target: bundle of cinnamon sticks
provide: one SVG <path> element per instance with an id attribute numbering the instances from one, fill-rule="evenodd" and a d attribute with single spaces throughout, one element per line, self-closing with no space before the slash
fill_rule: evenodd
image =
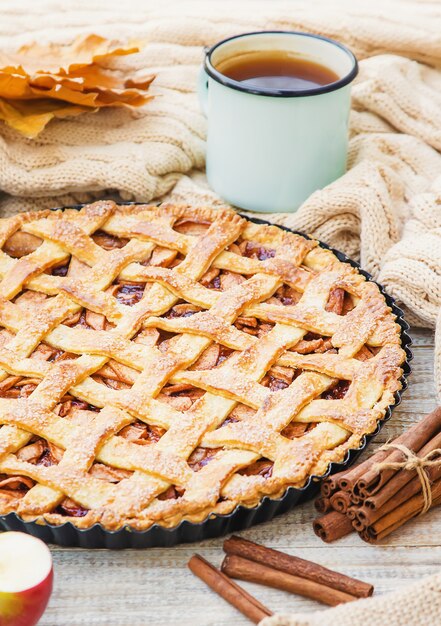
<path id="1" fill-rule="evenodd" d="M 271 611 L 233 581 L 232 578 L 256 583 L 283 590 L 310 598 L 331 606 L 370 596 L 374 589 L 372 585 L 349 577 L 309 561 L 277 551 L 233 535 L 225 541 L 223 547 L 226 554 L 220 571 L 197 554 L 190 559 L 188 566 L 191 571 L 221 596 L 255 623 L 272 614 Z"/>
<path id="2" fill-rule="evenodd" d="M 386 537 L 414 517 L 441 503 L 441 407 L 438 407 L 421 421 L 365 461 L 348 470 L 332 475 L 322 483 L 320 496 L 315 503 L 316 509 L 325 515 L 314 520 L 313 527 L 316 534 L 326 542 L 331 542 L 356 530 L 362 539 L 371 543 L 375 543 Z"/>

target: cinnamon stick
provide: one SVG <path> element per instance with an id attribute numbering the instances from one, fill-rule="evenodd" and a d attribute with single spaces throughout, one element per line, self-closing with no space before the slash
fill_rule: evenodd
<path id="1" fill-rule="evenodd" d="M 329 498 L 322 496 L 320 496 L 315 500 L 314 505 L 315 507 L 318 512 L 323 514 L 331 510 L 332 509 Z"/>
<path id="2" fill-rule="evenodd" d="M 375 523 L 367 527 L 364 532 L 359 535 L 364 539 L 370 541 L 379 541 L 388 535 L 421 512 L 424 506 L 424 498 L 421 492 L 405 502 L 401 505 L 375 522 Z M 432 485 L 432 503 L 431 508 L 438 505 L 441 501 L 441 478 L 437 482 Z"/>
<path id="3" fill-rule="evenodd" d="M 232 554 L 225 557 L 221 567 L 222 571 L 230 577 L 260 584 L 297 594 L 320 602 L 331 606 L 335 606 L 342 603 L 353 601 L 358 599 L 356 596 L 337 590 L 320 583 L 287 573 L 260 563 Z"/>
<path id="4" fill-rule="evenodd" d="M 371 465 L 371 459 L 369 458 L 363 462 L 340 474 L 337 483 L 337 488 L 343 491 L 352 492 L 358 480 L 367 470 Z"/>
<path id="5" fill-rule="evenodd" d="M 324 480 L 322 481 L 320 489 L 321 491 L 321 495 L 328 498 L 338 489 L 338 482 L 339 478 L 345 475 L 348 471 L 343 471 L 329 476 Z"/>
<path id="6" fill-rule="evenodd" d="M 277 551 L 233 535 L 228 539 L 224 541 L 224 550 L 229 555 L 233 554 L 278 570 L 294 576 L 298 576 L 357 597 L 367 597 L 373 594 L 373 586 L 369 584 L 334 571 L 312 562 Z"/>
<path id="7" fill-rule="evenodd" d="M 194 555 L 189 561 L 188 566 L 193 573 L 206 583 L 209 587 L 256 624 L 260 622 L 263 618 L 272 615 L 271 611 L 259 602 L 251 595 L 208 562 L 199 555 Z"/>
<path id="8" fill-rule="evenodd" d="M 348 519 L 351 521 L 352 526 L 355 531 L 360 532 L 364 530 L 366 526 L 366 524 L 360 519 L 358 515 L 360 510 L 360 507 L 352 507 L 348 510 L 347 515 Z"/>
<path id="9" fill-rule="evenodd" d="M 339 490 L 332 495 L 330 499 L 330 504 L 333 509 L 341 513 L 346 513 L 348 509 L 352 503 L 351 494 L 346 491 Z"/>
<path id="10" fill-rule="evenodd" d="M 313 529 L 316 535 L 324 541 L 330 543 L 351 533 L 353 529 L 351 521 L 348 516 L 337 511 L 332 511 L 319 518 L 316 518 L 313 522 Z"/>
<path id="11" fill-rule="evenodd" d="M 400 436 L 393 442 L 403 444 L 410 450 L 415 453 L 419 452 L 427 443 L 441 428 L 441 407 L 437 407 L 435 410 Z M 380 472 L 375 469 L 375 465 L 383 460 L 376 459 L 375 455 L 370 459 L 374 461 L 363 477 L 358 480 L 357 486 L 358 492 L 364 499 L 369 497 L 378 492 L 399 470 L 386 469 Z M 390 450 L 386 458 L 389 463 L 399 462 L 403 460 L 403 454 L 398 450 Z"/>

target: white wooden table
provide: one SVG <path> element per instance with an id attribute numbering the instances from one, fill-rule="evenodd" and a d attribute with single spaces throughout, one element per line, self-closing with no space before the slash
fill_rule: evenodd
<path id="1" fill-rule="evenodd" d="M 184 626 L 237 626 L 250 623 L 190 573 L 186 565 L 192 554 L 198 552 L 216 565 L 222 561 L 222 538 L 196 544 L 139 551 L 120 551 L 63 549 L 53 546 L 55 569 L 55 588 L 49 607 L 39 626 L 170 626 L 177 624 Z M 313 534 L 311 524 L 314 514 L 312 503 L 307 503 L 269 523 L 254 527 L 240 534 L 250 539 L 314 561 L 375 584 L 377 595 L 387 592 L 439 570 L 441 559 L 441 508 L 433 510 L 423 518 L 413 521 L 388 539 L 383 546 L 370 546 L 353 534 L 331 545 L 324 544 Z M 433 334 L 425 331 L 413 331 L 414 358 L 409 388 L 402 403 L 376 440 L 369 447 L 370 451 L 388 439 L 394 437 L 435 407 L 433 384 Z M 273 611 L 312 611 L 322 607 L 317 603 L 279 591 L 247 583 L 241 583 Z"/>

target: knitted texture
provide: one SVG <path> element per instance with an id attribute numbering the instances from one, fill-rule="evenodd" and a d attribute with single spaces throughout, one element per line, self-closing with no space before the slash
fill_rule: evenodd
<path id="1" fill-rule="evenodd" d="M 313 194 L 295 214 L 270 214 L 271 221 L 306 231 L 355 257 L 405 305 L 411 323 L 434 328 L 441 302 L 441 210 L 441 44 L 441 10 L 438 3 L 388 0 L 353 3 L 349 0 L 273 2 L 252 1 L 230 2 L 225 0 L 172 2 L 126 0 L 123 4 L 97 0 L 66 1 L 58 8 L 49 0 L 16 2 L 3 0 L 0 27 L 0 47 L 7 49 L 29 41 L 70 41 L 75 35 L 95 32 L 111 38 L 137 38 L 143 46 L 141 53 L 112 61 L 109 67 L 135 74 L 148 69 L 158 74 L 150 91 L 158 97 L 141 109 L 105 111 L 52 122 L 36 141 L 26 140 L 2 124 L 0 131 L 0 213 L 5 216 L 17 211 L 87 201 L 113 191 L 123 199 L 149 201 L 172 191 L 172 198 L 198 202 L 220 202 L 193 172 L 204 167 L 204 142 L 206 122 L 198 107 L 195 86 L 203 46 L 238 32 L 260 29 L 299 29 L 334 37 L 350 46 L 360 59 L 360 74 L 354 86 L 348 173 L 335 183 Z M 436 388 L 441 398 L 441 332 L 436 331 Z"/>
<path id="2" fill-rule="evenodd" d="M 441 618 L 441 575 L 437 574 L 411 586 L 407 586 L 400 591 L 339 606 L 335 608 L 308 614 L 286 615 L 278 615 L 266 618 L 260 622 L 259 626 L 329 626 L 333 625 L 344 626 L 431 626 L 439 623 Z"/>

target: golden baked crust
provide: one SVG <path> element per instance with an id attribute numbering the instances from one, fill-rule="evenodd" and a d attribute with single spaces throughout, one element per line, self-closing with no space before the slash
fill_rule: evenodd
<path id="1" fill-rule="evenodd" d="M 15 511 L 24 519 L 59 524 L 68 521 L 83 529 L 98 522 L 111 531 L 126 525 L 142 530 L 156 523 L 172 528 L 182 520 L 200 521 L 212 514 L 227 514 L 239 504 L 255 506 L 265 494 L 278 498 L 289 485 L 302 486 L 309 476 L 323 474 L 331 461 L 342 461 L 348 448 L 357 448 L 363 435 L 373 431 L 399 388 L 405 354 L 400 345 L 400 329 L 377 286 L 316 242 L 275 227 L 250 223 L 231 210 L 164 205 L 119 206 L 104 200 L 75 210 L 28 213 L 0 220 L 0 515 Z"/>

